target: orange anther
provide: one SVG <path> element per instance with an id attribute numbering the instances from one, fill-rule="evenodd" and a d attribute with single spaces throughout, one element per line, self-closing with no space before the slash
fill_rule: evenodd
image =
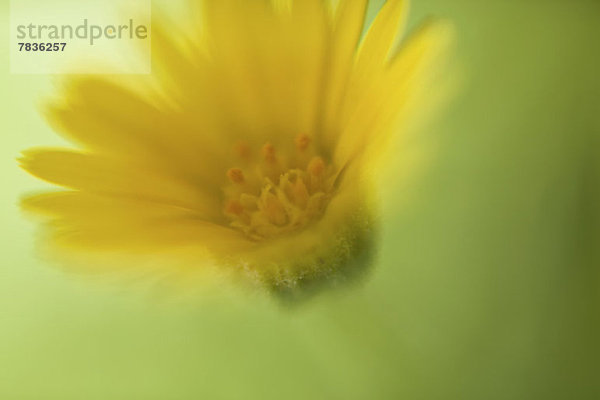
<path id="1" fill-rule="evenodd" d="M 274 146 L 270 143 L 266 143 L 262 148 L 262 154 L 266 162 L 275 162 L 276 160 L 275 154 L 275 150 Z"/>
<path id="2" fill-rule="evenodd" d="M 244 183 L 245 179 L 244 180 L 244 175 L 241 169 L 236 168 L 232 168 L 227 171 L 227 176 L 230 180 L 233 183 L 240 184 Z"/>
<path id="3" fill-rule="evenodd" d="M 321 176 L 325 170 L 325 163 L 321 157 L 314 157 L 310 162 L 307 169 L 310 174 L 317 177 Z"/>
<path id="4" fill-rule="evenodd" d="M 230 200 L 227 204 L 225 208 L 225 212 L 229 214 L 237 215 L 237 216 L 241 215 L 244 211 L 244 208 L 240 202 L 236 200 Z"/>
<path id="5" fill-rule="evenodd" d="M 311 142 L 311 140 L 309 136 L 305 134 L 301 134 L 296 137 L 295 142 L 296 146 L 298 150 L 303 151 L 307 149 Z"/>

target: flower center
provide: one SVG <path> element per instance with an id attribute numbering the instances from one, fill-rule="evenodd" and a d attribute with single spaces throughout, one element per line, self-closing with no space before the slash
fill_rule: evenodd
<path id="1" fill-rule="evenodd" d="M 267 143 L 262 147 L 260 156 L 253 160 L 253 153 L 247 144 L 239 144 L 235 150 L 242 166 L 229 169 L 226 174 L 229 181 L 224 188 L 225 198 L 224 213 L 230 222 L 230 226 L 237 228 L 250 237 L 257 240 L 277 236 L 303 228 L 316 219 L 321 216 L 329 201 L 335 178 L 332 167 L 327 165 L 323 158 L 316 154 L 308 135 L 299 135 L 296 139 L 292 150 L 279 153 L 271 143 Z"/>

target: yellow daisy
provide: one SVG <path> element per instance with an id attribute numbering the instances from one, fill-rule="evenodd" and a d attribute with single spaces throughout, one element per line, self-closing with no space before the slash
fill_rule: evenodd
<path id="1" fill-rule="evenodd" d="M 21 165 L 30 173 L 64 189 L 24 199 L 24 208 L 47 215 L 47 227 L 53 242 L 72 250 L 153 255 L 173 250 L 190 256 L 186 262 L 173 256 L 172 267 L 200 271 L 210 265 L 237 272 L 284 294 L 325 282 L 340 282 L 364 270 L 371 258 L 375 235 L 374 178 L 381 170 L 384 151 L 430 92 L 437 58 L 447 43 L 448 31 L 441 23 L 428 23 L 400 42 L 408 9 L 405 1 L 388 0 L 363 35 L 367 0 L 340 0 L 335 5 L 323 0 L 197 0 L 201 7 L 199 30 L 182 37 L 169 33 L 170 24 L 153 22 L 153 72 L 150 77 L 70 78 L 60 97 L 46 108 L 47 117 L 56 130 L 78 145 L 77 149 L 36 149 L 25 151 Z"/>

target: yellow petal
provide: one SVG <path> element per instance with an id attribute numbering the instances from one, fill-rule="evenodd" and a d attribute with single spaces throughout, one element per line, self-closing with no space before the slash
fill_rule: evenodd
<path id="1" fill-rule="evenodd" d="M 192 210 L 207 218 L 220 219 L 220 207 L 217 199 L 202 193 L 199 188 L 179 177 L 165 175 L 158 171 L 137 165 L 124 163 L 104 156 L 60 150 L 28 150 L 20 161 L 23 168 L 37 177 L 62 186 L 118 197 L 133 198 L 150 202 L 171 205 Z"/>
<path id="2" fill-rule="evenodd" d="M 325 146 L 331 146 L 339 133 L 337 123 L 340 116 L 341 103 L 347 90 L 347 86 L 355 55 L 363 28 L 368 0 L 342 0 L 338 6 L 336 12 L 328 70 L 328 80 L 324 95 L 322 133 L 326 136 L 322 139 Z"/>
<path id="3" fill-rule="evenodd" d="M 327 21 L 326 10 L 320 0 L 310 0 L 293 3 L 293 13 L 276 12 L 267 1 L 228 0 L 212 0 L 205 3 L 206 34 L 212 61 L 221 86 L 216 98 L 223 101 L 223 108 L 235 117 L 238 132 L 250 140 L 263 141 L 272 140 L 276 146 L 279 138 L 285 141 L 301 132 L 313 133 L 317 126 L 317 114 L 323 75 L 326 49 Z"/>
<path id="4" fill-rule="evenodd" d="M 33 196 L 23 200 L 22 205 L 24 209 L 50 216 L 54 240 L 60 244 L 88 249 L 123 249 L 137 251 L 154 252 L 166 248 L 196 246 L 195 251 L 202 249 L 210 249 L 216 251 L 236 249 L 240 251 L 253 245 L 237 231 L 203 220 L 195 212 L 171 206 L 152 203 L 135 199 L 114 198 L 81 192 L 59 192 Z"/>
<path id="5" fill-rule="evenodd" d="M 361 43 L 357 57 L 356 74 L 359 76 L 367 76 L 383 68 L 388 59 L 394 44 L 400 32 L 400 28 L 404 26 L 408 10 L 408 4 L 406 0 L 387 0 L 370 27 L 362 43 Z"/>
<path id="6" fill-rule="evenodd" d="M 201 74 L 201 68 L 205 67 L 206 59 L 205 49 L 197 45 L 194 45 L 193 38 L 188 38 L 182 30 L 177 31 L 177 35 L 173 34 L 173 30 L 177 28 L 174 23 L 169 23 L 153 13 L 152 26 L 152 74 L 159 84 L 160 89 L 168 91 L 168 95 L 180 98 L 196 94 L 196 90 L 205 83 L 204 78 Z"/>
<path id="7" fill-rule="evenodd" d="M 428 109 L 428 104 L 422 101 L 425 97 L 434 98 L 432 84 L 438 77 L 438 71 L 446 66 L 444 56 L 452 41 L 452 30 L 449 25 L 432 21 L 424 25 L 409 37 L 384 73 L 375 81 L 369 90 L 365 91 L 357 106 L 362 111 L 351 116 L 346 124 L 336 150 L 336 159 L 340 163 L 363 156 L 373 162 L 376 154 L 384 149 L 395 132 L 394 127 L 401 118 L 406 126 L 418 118 L 415 109 Z"/>
<path id="8" fill-rule="evenodd" d="M 342 132 L 349 120 L 363 113 L 362 105 L 365 98 L 385 69 L 395 43 L 400 34 L 402 28 L 405 24 L 406 16 L 408 12 L 408 2 L 404 0 L 388 0 L 380 10 L 361 43 L 359 48 L 349 84 L 349 89 L 344 101 L 338 120 L 339 128 Z"/>
<path id="9" fill-rule="evenodd" d="M 223 144 L 221 135 L 214 135 L 211 127 L 197 121 L 195 114 L 161 108 L 150 103 L 139 95 L 108 81 L 88 78 L 75 80 L 68 85 L 66 93 L 68 100 L 65 105 L 55 102 L 46 107 L 45 112 L 46 117 L 56 130 L 63 133 L 89 150 L 129 159 L 148 161 L 174 173 L 191 175 L 205 183 L 217 187 L 221 183 L 214 174 L 207 171 L 213 168 L 225 168 L 228 164 L 229 149 Z"/>

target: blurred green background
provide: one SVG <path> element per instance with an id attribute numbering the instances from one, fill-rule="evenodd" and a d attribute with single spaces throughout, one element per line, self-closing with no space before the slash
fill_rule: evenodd
<path id="1" fill-rule="evenodd" d="M 31 146 L 61 143 L 36 113 L 36 103 L 53 89 L 47 76 L 8 75 L 7 42 L 2 40 L 0 172 L 1 259 L 0 268 L 0 399 L 600 399 L 600 272 L 600 157 L 600 54 L 600 1 L 414 0 L 411 25 L 432 14 L 453 19 L 458 31 L 458 56 L 465 72 L 464 90 L 427 134 L 437 140 L 437 153 L 428 169 L 410 188 L 411 202 L 399 209 L 396 196 L 383 197 L 385 223 L 379 259 L 369 279 L 363 285 L 338 293 L 324 295 L 293 311 L 255 295 L 216 297 L 196 303 L 175 304 L 153 300 L 152 290 L 116 289 L 68 275 L 35 255 L 35 226 L 22 217 L 15 203 L 24 192 L 46 187 L 19 170 L 14 162 L 20 150 Z M 2 27 L 8 26 L 8 3 L 3 0 Z M 383 1 L 372 1 L 374 11 Z"/>

